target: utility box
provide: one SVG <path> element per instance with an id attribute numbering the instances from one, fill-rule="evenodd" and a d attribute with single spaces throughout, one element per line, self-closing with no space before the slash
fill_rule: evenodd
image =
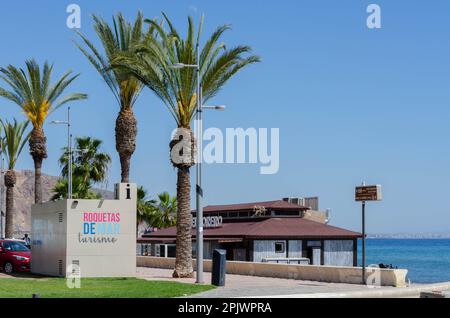
<path id="1" fill-rule="evenodd" d="M 63 277 L 76 275 L 83 277 L 134 277 L 136 273 L 136 215 L 137 189 L 135 184 L 129 183 L 123 183 L 115 185 L 115 200 L 97 200 L 77 199 L 53 201 L 33 205 L 31 213 L 32 221 L 31 237 L 32 241 L 31 258 L 31 272 L 38 274 Z"/>
<path id="2" fill-rule="evenodd" d="M 220 249 L 215 249 L 213 252 L 212 267 L 211 284 L 217 286 L 225 286 L 226 266 L 226 250 Z"/>

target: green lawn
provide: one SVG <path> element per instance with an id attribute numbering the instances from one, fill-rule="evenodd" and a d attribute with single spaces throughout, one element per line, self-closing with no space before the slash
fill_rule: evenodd
<path id="1" fill-rule="evenodd" d="M 66 280 L 63 278 L 2 278 L 0 281 L 0 298 L 31 298 L 33 294 L 39 294 L 41 298 L 68 298 L 72 297 L 83 298 L 137 298 L 160 297 L 174 297 L 193 294 L 209 290 L 214 288 L 214 286 L 208 285 L 201 285 L 171 282 L 167 281 L 147 281 L 142 279 L 132 278 L 87 278 L 81 279 L 81 288 L 77 288 L 71 289 L 66 286 Z"/>

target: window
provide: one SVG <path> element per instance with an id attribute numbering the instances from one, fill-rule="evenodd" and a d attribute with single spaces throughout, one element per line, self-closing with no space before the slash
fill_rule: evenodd
<path id="1" fill-rule="evenodd" d="M 4 249 L 9 251 L 18 252 L 25 252 L 30 250 L 26 247 L 26 246 L 21 243 L 12 241 L 4 241 L 3 244 Z"/>
<path id="2" fill-rule="evenodd" d="M 176 257 L 176 245 L 170 244 L 171 245 L 167 245 L 167 256 L 170 257 Z"/>
<path id="3" fill-rule="evenodd" d="M 275 242 L 275 253 L 285 253 L 285 242 Z"/>
<path id="4" fill-rule="evenodd" d="M 300 214 L 300 212 L 298 211 L 276 211 L 274 212 L 275 216 L 299 216 Z"/>

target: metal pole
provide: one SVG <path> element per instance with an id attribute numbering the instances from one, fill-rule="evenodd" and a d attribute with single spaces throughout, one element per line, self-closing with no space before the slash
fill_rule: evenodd
<path id="1" fill-rule="evenodd" d="M 365 247 L 366 249 L 365 242 L 365 201 L 362 201 L 362 245 L 362 283 L 365 284 L 366 284 L 365 276 L 366 268 L 366 256 L 365 253 L 366 255 Z"/>
<path id="2" fill-rule="evenodd" d="M 196 177 L 197 180 L 196 189 L 196 256 L 197 260 L 196 265 L 196 283 L 202 284 L 204 283 L 203 276 L 203 213 L 202 200 L 203 196 L 202 183 L 202 170 L 201 172 L 202 153 L 202 97 L 200 73 L 200 55 L 199 48 L 197 45 L 197 65 L 196 69 L 197 73 L 197 111 L 196 115 L 197 121 L 197 154 Z"/>
<path id="3" fill-rule="evenodd" d="M 71 126 L 70 121 L 70 107 L 68 107 L 67 121 L 68 133 L 68 157 L 69 155 L 68 162 L 68 199 L 72 199 L 72 137 L 70 131 Z"/>

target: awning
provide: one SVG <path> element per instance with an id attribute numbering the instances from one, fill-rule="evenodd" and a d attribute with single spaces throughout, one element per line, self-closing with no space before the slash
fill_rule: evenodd
<path id="1" fill-rule="evenodd" d="M 170 243 L 174 243 L 176 242 L 176 238 L 171 238 L 151 237 L 146 237 L 142 238 L 138 238 L 137 243 L 144 244 L 159 243 L 166 244 Z M 242 242 L 244 238 L 234 238 L 216 237 L 218 238 L 212 237 L 204 237 L 204 241 L 216 241 L 220 243 L 235 243 Z M 192 237 L 192 241 L 194 242 L 196 241 L 195 237 Z"/>
<path id="2" fill-rule="evenodd" d="M 234 243 L 241 242 L 244 240 L 242 239 L 219 239 L 218 242 L 221 243 Z"/>
<path id="3" fill-rule="evenodd" d="M 148 238 L 141 238 L 137 239 L 137 243 L 140 244 L 161 243 L 174 243 L 176 242 L 176 238 L 162 238 L 154 237 L 150 237 Z"/>

